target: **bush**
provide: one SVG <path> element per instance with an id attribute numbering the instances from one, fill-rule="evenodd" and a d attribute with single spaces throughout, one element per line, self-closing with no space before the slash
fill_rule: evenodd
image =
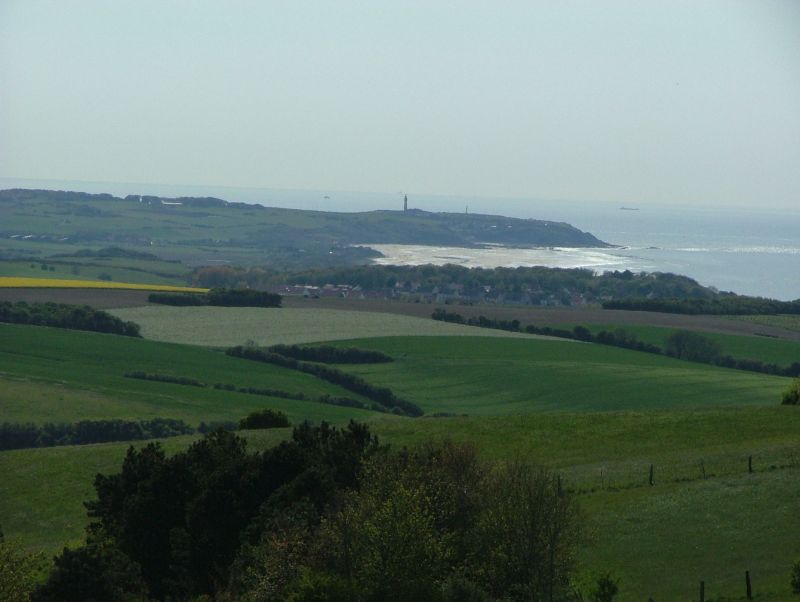
<path id="1" fill-rule="evenodd" d="M 669 336 L 666 343 L 666 354 L 675 358 L 698 362 L 711 363 L 721 355 L 721 348 L 718 342 L 712 339 L 691 331 L 679 330 Z"/>
<path id="2" fill-rule="evenodd" d="M 259 429 L 282 428 L 289 427 L 290 423 L 286 415 L 282 412 L 270 409 L 264 409 L 250 414 L 246 417 L 240 420 L 239 425 L 239 429 Z"/>
<path id="3" fill-rule="evenodd" d="M 613 602 L 619 590 L 617 582 L 612 578 L 610 574 L 600 575 L 597 581 L 596 587 L 590 592 L 590 602 Z"/>
<path id="4" fill-rule="evenodd" d="M 93 542 L 74 550 L 65 547 L 61 554 L 55 558 L 54 567 L 46 582 L 35 591 L 31 598 L 31 602 L 86 602 L 147 600 L 147 589 L 142 579 L 139 565 L 123 553 L 109 540 Z"/>
<path id="5" fill-rule="evenodd" d="M 800 405 L 800 378 L 794 380 L 790 386 L 784 392 L 782 396 L 782 405 Z"/>
<path id="6" fill-rule="evenodd" d="M 791 570 L 791 574 L 790 583 L 792 592 L 796 594 L 800 594 L 800 558 L 794 562 Z"/>

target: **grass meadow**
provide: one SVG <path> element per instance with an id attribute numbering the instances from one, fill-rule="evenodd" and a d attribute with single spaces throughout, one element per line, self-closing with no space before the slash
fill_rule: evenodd
<path id="1" fill-rule="evenodd" d="M 354 346 L 381 351 L 397 359 L 393 363 L 342 367 L 357 373 L 374 383 L 388 387 L 419 404 L 427 412 L 467 413 L 471 415 L 522 414 L 545 411 L 601 411 L 673 409 L 751 405 L 771 406 L 779 403 L 781 394 L 791 381 L 787 378 L 721 368 L 608 346 L 553 340 L 495 339 L 432 337 L 387 337 L 338 342 L 339 346 Z"/>
<path id="2" fill-rule="evenodd" d="M 111 312 L 121 319 L 141 324 L 143 337 L 154 340 L 215 347 L 240 345 L 250 339 L 260 345 L 291 344 L 381 336 L 405 336 L 409 335 L 501 337 L 508 338 L 534 338 L 529 335 L 472 327 L 401 315 L 326 309 L 194 307 L 148 306 L 144 307 L 116 309 Z"/>
<path id="3" fill-rule="evenodd" d="M 125 372 L 136 371 L 197 379 L 207 384 L 224 383 L 242 387 L 269 388 L 295 393 L 300 392 L 310 399 L 323 395 L 360 397 L 337 386 L 302 373 L 271 365 L 250 362 L 226 356 L 222 352 L 98 333 L 71 331 L 45 327 L 0 324 L 0 413 L 3 421 L 38 423 L 110 418 L 134 420 L 157 417 L 182 419 L 194 427 L 201 421 L 237 420 L 255 410 L 266 407 L 283 410 L 292 420 L 341 420 L 351 417 L 365 418 L 370 412 L 323 404 L 312 401 L 299 401 L 204 388 L 126 378 Z"/>

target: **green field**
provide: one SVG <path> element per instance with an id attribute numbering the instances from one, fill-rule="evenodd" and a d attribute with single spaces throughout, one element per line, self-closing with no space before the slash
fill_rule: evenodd
<path id="1" fill-rule="evenodd" d="M 395 314 L 326 309 L 268 308 L 188 307 L 149 306 L 111 310 L 113 314 L 126 321 L 133 321 L 141 325 L 143 337 L 155 340 L 215 347 L 240 345 L 251 339 L 260 345 L 290 344 L 381 336 L 395 336 L 418 335 L 535 338 L 530 335 L 472 327 Z"/>
<path id="2" fill-rule="evenodd" d="M 730 355 L 737 359 L 754 359 L 784 367 L 796 362 L 800 362 L 800 342 L 778 339 L 771 337 L 736 335 L 706 332 L 700 332 L 702 336 L 715 341 L 719 344 L 723 355 Z M 668 337 L 679 329 L 650 326 L 626 325 L 599 325 L 594 324 L 586 326 L 594 335 L 603 330 L 613 332 L 619 329 L 636 335 L 639 340 L 665 348 Z M 576 325 L 564 325 L 563 327 L 571 329 Z M 779 326 L 778 321 L 770 325 Z"/>
<path id="3" fill-rule="evenodd" d="M 721 368 L 607 346 L 572 342 L 489 338 L 456 340 L 446 337 L 388 337 L 340 342 L 335 344 L 378 350 L 395 357 L 396 362 L 343 368 L 358 373 L 371 382 L 389 387 L 419 404 L 428 412 L 466 413 L 471 415 L 518 414 L 545 411 L 604 411 L 715 407 L 750 405 L 776 405 L 790 381 L 786 378 Z"/>
<path id="4" fill-rule="evenodd" d="M 305 374 L 270 365 L 243 361 L 209 350 L 104 334 L 72 331 L 51 328 L 0 324 L 0 413 L 3 421 L 36 423 L 108 418 L 135 419 L 162 417 L 182 419 L 194 427 L 201 421 L 236 420 L 259 408 L 270 407 L 282 410 L 293 420 L 342 420 L 349 417 L 367 418 L 371 412 L 306 401 L 289 400 L 234 392 L 125 378 L 125 372 L 139 371 L 192 378 L 209 384 L 227 383 L 242 387 L 268 388 L 303 393 L 310 399 L 328 393 L 333 396 L 360 397 L 339 387 Z"/>
<path id="5" fill-rule="evenodd" d="M 46 278 L 78 280 L 100 280 L 101 275 L 109 276 L 111 282 L 124 282 L 140 284 L 152 284 L 186 286 L 188 272 L 187 268 L 180 264 L 157 260 L 111 257 L 80 258 L 16 261 L 0 260 L 0 276 L 7 276 L 33 278 Z M 45 265 L 47 269 L 43 270 L 41 265 Z"/>
<path id="6" fill-rule="evenodd" d="M 800 492 L 800 412 L 778 404 L 789 379 L 700 365 L 607 346 L 521 337 L 394 336 L 341 341 L 334 344 L 380 350 L 396 358 L 393 363 L 340 366 L 421 405 L 428 413 L 451 412 L 459 416 L 411 419 L 311 402 L 286 400 L 126 378 L 122 374 L 133 370 L 295 392 L 355 396 L 306 374 L 236 358 L 203 347 L 32 326 L 0 325 L 0 408 L 3 420 L 18 422 L 72 421 L 84 418 L 178 417 L 195 426 L 200 420 L 235 420 L 257 408 L 270 407 L 284 410 L 294 422 L 304 419 L 342 424 L 352 417 L 367 421 L 382 440 L 398 446 L 448 439 L 473 441 L 489 459 L 521 457 L 559 471 L 567 488 L 577 492 L 590 537 L 581 549 L 581 580 L 609 570 L 621 580 L 620 601 L 692 599 L 702 578 L 707 584 L 707 599 L 742 598 L 744 569 L 752 571 L 757 600 L 783 600 L 788 592 L 788 566 L 800 552 L 800 516 L 796 507 Z M 82 502 L 92 496 L 94 474 L 116 472 L 129 443 L 109 444 L 0 452 L 0 523 L 7 536 L 21 538 L 26 546 L 51 552 L 81 539 L 86 518 Z M 288 435 L 289 429 L 245 433 L 252 449 L 263 449 Z M 167 439 L 165 449 L 177 452 L 195 437 Z M 247 326 L 238 310 L 231 311 L 240 320 L 225 322 L 229 329 Z M 256 310 L 258 316 L 283 316 L 285 310 Z M 649 465 L 654 464 L 655 486 L 648 486 Z M 753 456 L 754 474 L 747 474 L 747 456 Z M 351 337 L 360 326 L 357 320 L 348 323 Z M 331 335 L 318 324 L 318 339 Z M 303 320 L 294 320 L 290 328 L 300 328 Z M 373 335 L 380 331 L 377 323 L 369 326 Z"/>

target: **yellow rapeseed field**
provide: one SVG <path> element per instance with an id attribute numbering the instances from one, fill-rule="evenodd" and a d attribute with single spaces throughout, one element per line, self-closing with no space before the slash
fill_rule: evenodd
<path id="1" fill-rule="evenodd" d="M 174 292 L 193 292 L 200 293 L 207 292 L 209 289 L 164 285 L 123 283 L 118 282 L 78 280 L 16 277 L 0 277 L 0 288 L 76 288 L 140 290 Z"/>

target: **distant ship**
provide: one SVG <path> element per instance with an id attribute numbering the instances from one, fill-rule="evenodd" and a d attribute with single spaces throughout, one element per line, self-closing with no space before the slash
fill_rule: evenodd
<path id="1" fill-rule="evenodd" d="M 638 211 L 639 209 L 640 208 L 635 208 L 622 206 L 618 209 L 625 211 Z"/>

